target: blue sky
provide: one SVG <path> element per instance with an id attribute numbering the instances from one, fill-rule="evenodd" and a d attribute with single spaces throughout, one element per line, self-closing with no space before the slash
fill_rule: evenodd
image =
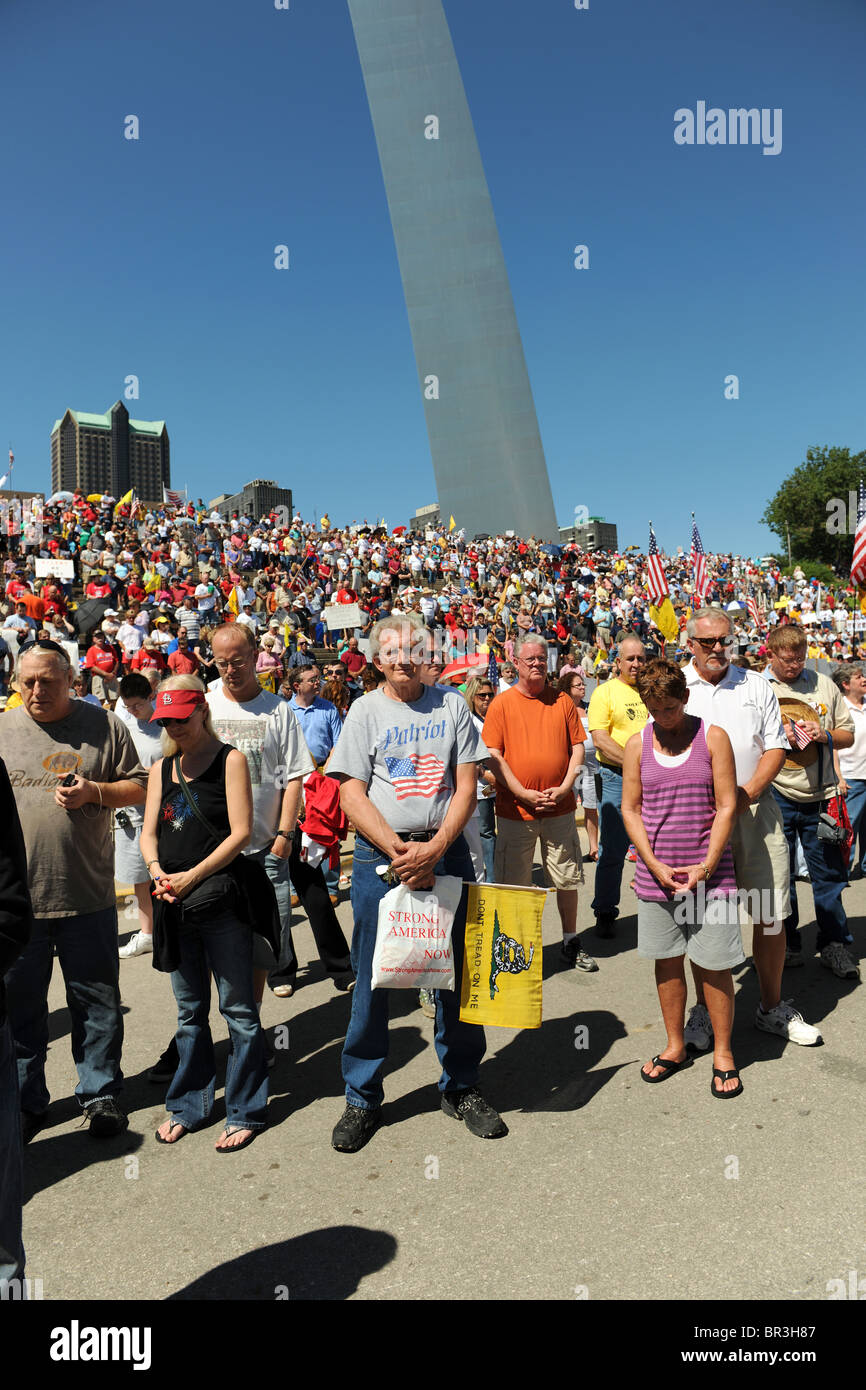
<path id="1" fill-rule="evenodd" d="M 776 542 L 758 520 L 767 499 L 813 444 L 866 448 L 864 413 L 864 166 L 866 9 L 861 0 L 657 0 L 593 0 L 584 12 L 567 0 L 445 0 L 505 253 L 560 524 L 568 524 L 578 504 L 618 524 L 620 544 L 646 544 L 649 517 L 664 550 L 687 547 L 694 508 L 706 547 L 761 555 Z M 0 448 L 13 443 L 19 487 L 48 487 L 50 426 L 66 407 L 102 412 L 121 396 L 127 374 L 140 377 L 140 400 L 127 402 L 132 415 L 169 423 L 173 483 L 207 499 L 259 476 L 290 486 L 304 515 L 327 508 L 336 523 L 383 514 L 393 526 L 436 497 L 433 472 L 385 193 L 345 0 L 294 0 L 281 12 L 268 0 L 152 0 L 140 6 L 110 0 L 5 0 L 0 15 L 2 129 Z M 677 146 L 673 112 L 701 101 L 720 107 L 783 108 L 782 153 L 770 157 L 757 146 Z M 573 246 L 589 245 L 590 269 L 573 269 Z M 274 270 L 274 245 L 289 245 L 290 270 Z M 139 115 L 140 140 L 123 139 L 125 115 Z M 739 400 L 724 399 L 726 375 L 739 376 Z"/>

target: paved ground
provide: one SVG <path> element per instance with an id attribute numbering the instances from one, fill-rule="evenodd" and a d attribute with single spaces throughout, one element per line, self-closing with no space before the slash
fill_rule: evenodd
<path id="1" fill-rule="evenodd" d="M 511 1134 L 500 1141 L 478 1141 L 438 1110 L 432 1031 L 410 992 L 394 992 L 385 1125 L 358 1155 L 339 1155 L 330 1148 L 330 1130 L 343 1109 L 339 1057 L 351 1003 L 323 978 L 304 917 L 295 934 L 301 960 L 314 960 L 292 1000 L 265 999 L 264 1024 L 288 1024 L 290 1046 L 272 1073 L 271 1128 L 242 1154 L 218 1157 L 213 1150 L 218 1124 L 167 1149 L 154 1143 L 164 1092 L 144 1075 L 173 1033 L 175 1014 L 169 983 L 143 958 L 120 962 L 126 1033 L 124 1062 L 130 1130 L 117 1140 L 95 1141 L 79 1125 L 62 981 L 57 970 L 51 987 L 50 1122 L 26 1150 L 28 1275 L 41 1280 L 45 1300 L 208 1298 L 275 1299 L 366 1298 L 825 1299 L 828 1280 L 866 1275 L 864 1098 L 866 991 L 835 978 L 816 961 L 786 975 L 784 991 L 825 1034 L 824 1047 L 803 1049 L 753 1029 L 757 981 L 750 966 L 738 971 L 735 1055 L 743 1073 L 744 1095 L 727 1105 L 710 1098 L 710 1057 L 654 1089 L 639 1082 L 639 1066 L 665 1043 L 650 964 L 637 958 L 635 916 L 622 919 L 614 942 L 584 941 L 601 966 L 594 975 L 558 971 L 558 922 L 551 896 L 544 917 L 544 1026 L 537 1032 L 490 1031 L 481 1085 L 506 1118 Z M 845 893 L 859 955 L 863 955 L 866 882 Z M 590 928 L 591 883 L 581 892 L 580 928 Z M 224 1065 L 227 1033 L 214 1006 L 214 1033 Z M 811 897 L 801 884 L 803 921 L 811 922 Z M 588 1047 L 575 1047 L 577 1025 L 588 1028 Z M 352 913 L 347 901 L 338 911 L 348 932 Z M 121 921 L 123 940 L 136 923 Z"/>

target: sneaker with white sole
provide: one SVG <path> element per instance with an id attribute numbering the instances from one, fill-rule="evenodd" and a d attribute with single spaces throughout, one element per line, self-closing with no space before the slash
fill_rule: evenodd
<path id="1" fill-rule="evenodd" d="M 755 1025 L 758 1029 L 779 1035 L 795 1043 L 806 1046 L 815 1045 L 823 1040 L 819 1030 L 805 1022 L 801 1014 L 792 1007 L 792 1000 L 783 1000 L 776 1006 L 766 1012 L 759 1006 L 756 1012 Z"/>
<path id="2" fill-rule="evenodd" d="M 138 930 L 124 946 L 119 949 L 120 958 L 129 958 L 153 952 L 153 940 L 152 935 Z"/>
<path id="3" fill-rule="evenodd" d="M 860 970 L 858 965 L 843 945 L 839 942 L 831 942 L 820 951 L 820 958 L 823 966 L 832 970 L 837 977 L 843 979 L 860 979 Z"/>
<path id="4" fill-rule="evenodd" d="M 714 1036 L 713 1029 L 706 1006 L 697 1002 L 690 1011 L 688 1020 L 685 1026 L 683 1035 L 685 1044 L 701 1052 L 709 1051 L 713 1044 Z"/>

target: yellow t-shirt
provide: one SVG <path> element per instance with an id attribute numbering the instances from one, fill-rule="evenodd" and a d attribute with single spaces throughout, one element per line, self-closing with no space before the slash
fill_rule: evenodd
<path id="1" fill-rule="evenodd" d="M 597 686 L 591 697 L 587 715 L 587 728 L 590 733 L 599 729 L 610 734 L 615 742 L 624 747 L 630 737 L 644 726 L 648 718 L 648 712 L 636 689 L 617 676 Z M 609 765 L 600 753 L 597 758 L 600 764 Z"/>

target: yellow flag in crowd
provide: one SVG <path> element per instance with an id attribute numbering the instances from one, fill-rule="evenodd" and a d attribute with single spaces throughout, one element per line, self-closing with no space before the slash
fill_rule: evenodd
<path id="1" fill-rule="evenodd" d="M 861 585 L 858 586 L 859 606 L 861 613 L 866 613 L 866 586 Z"/>
<path id="2" fill-rule="evenodd" d="M 450 516 L 449 527 L 449 532 L 456 528 L 456 523 L 453 514 Z"/>
<path id="3" fill-rule="evenodd" d="M 240 609 L 236 585 L 234 586 L 229 595 L 227 602 L 227 607 L 234 617 L 238 616 Z"/>
<path id="4" fill-rule="evenodd" d="M 650 606 L 649 613 L 651 619 L 662 633 L 667 641 L 672 642 L 679 637 L 679 624 L 670 599 L 666 596 L 659 607 Z"/>
<path id="5" fill-rule="evenodd" d="M 515 1028 L 539 1028 L 542 1022 L 542 944 L 541 923 L 546 894 L 542 889 L 473 884 L 469 886 L 461 996 L 460 1019 L 465 1022 Z"/>
<path id="6" fill-rule="evenodd" d="M 114 516 L 116 516 L 121 507 L 132 502 L 133 494 L 133 489 L 130 489 L 116 504 L 114 508 Z"/>

